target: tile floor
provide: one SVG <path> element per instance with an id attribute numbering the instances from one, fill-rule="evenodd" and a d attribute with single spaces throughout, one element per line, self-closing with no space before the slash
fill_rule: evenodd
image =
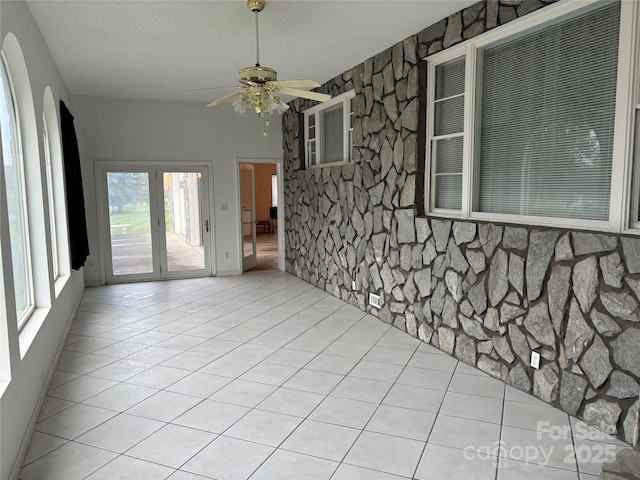
<path id="1" fill-rule="evenodd" d="M 170 479 L 175 480 L 288 480 L 397 480 L 411 478 L 422 480 L 597 480 L 604 457 L 626 445 L 586 427 L 583 423 L 464 364 L 286 273 L 252 272 L 242 276 L 107 286 L 87 289 L 41 413 L 20 478 L 24 480 Z"/>

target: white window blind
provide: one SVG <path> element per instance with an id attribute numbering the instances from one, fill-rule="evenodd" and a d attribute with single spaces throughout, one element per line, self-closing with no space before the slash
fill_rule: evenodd
<path id="1" fill-rule="evenodd" d="M 636 169 L 640 169 L 640 165 L 637 164 L 640 162 L 640 104 L 636 104 L 635 121 L 635 139 L 634 160 L 636 165 Z M 636 215 L 635 226 L 637 229 L 640 224 L 640 198 L 636 199 L 638 205 Z M 636 191 L 637 191 L 636 195 L 640 195 L 640 185 L 636 185 Z M 638 182 L 638 178 L 636 175 L 636 182 Z M 640 84 L 640 78 L 639 81 Z"/>
<path id="2" fill-rule="evenodd" d="M 321 112 L 323 133 L 323 143 L 321 163 L 329 163 L 342 162 L 344 159 L 344 154 L 343 139 L 344 135 L 343 122 L 343 105 L 341 103 Z"/>
<path id="3" fill-rule="evenodd" d="M 465 56 L 439 65 L 435 68 L 435 90 L 433 108 L 433 123 L 431 134 L 432 163 L 431 167 L 432 177 L 433 204 L 436 209 L 461 209 L 463 161 L 465 64 Z"/>
<path id="4" fill-rule="evenodd" d="M 308 109 L 304 113 L 305 137 L 306 150 L 305 157 L 306 167 L 332 166 L 350 161 L 352 157 L 353 141 L 353 117 L 352 100 L 356 93 L 352 90 L 335 97 L 325 103 L 321 103 Z"/>
<path id="5" fill-rule="evenodd" d="M 480 157 L 474 160 L 474 211 L 493 213 L 595 220 L 608 220 L 610 198 L 618 49 L 619 2 L 606 2 L 604 7 L 524 36 L 479 50 L 479 72 L 476 106 L 481 124 L 479 140 Z"/>
<path id="6" fill-rule="evenodd" d="M 635 183 L 635 218 L 630 222 L 632 228 L 640 229 L 640 64 L 637 68 L 635 75 L 635 117 L 634 152 Z M 640 49 L 640 32 L 638 32 L 638 37 L 636 40 L 638 49 Z"/>

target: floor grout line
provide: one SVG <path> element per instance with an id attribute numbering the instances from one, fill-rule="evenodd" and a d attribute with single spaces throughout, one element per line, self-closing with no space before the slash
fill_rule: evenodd
<path id="1" fill-rule="evenodd" d="M 274 449 L 253 470 L 247 478 L 253 477 L 279 450 L 334 462 L 336 466 L 326 479 L 337 477 L 342 464 L 372 470 L 384 475 L 391 471 L 345 462 L 365 432 L 422 443 L 412 477 L 416 477 L 429 444 L 441 445 L 432 441 L 437 419 L 448 417 L 499 425 L 498 443 L 502 442 L 506 407 L 511 403 L 525 406 L 527 402 L 507 398 L 507 387 L 503 385 L 501 398 L 486 393 L 489 376 L 462 369 L 460 361 L 412 338 L 380 320 L 329 294 L 288 274 L 261 272 L 247 274 L 239 278 L 218 278 L 95 287 L 87 288 L 75 323 L 65 344 L 70 369 L 85 370 L 82 363 L 87 362 L 92 368 L 84 373 L 56 370 L 72 377 L 50 389 L 58 388 L 77 380 L 67 391 L 61 387 L 58 398 L 46 393 L 50 398 L 71 403 L 39 420 L 38 424 L 79 405 L 111 411 L 114 415 L 70 439 L 44 432 L 40 433 L 64 440 L 62 444 L 32 459 L 24 467 L 42 464 L 46 457 L 66 445 L 86 445 L 117 456 L 82 477 L 88 479 L 101 469 L 124 457 L 172 469 L 173 475 L 221 438 L 237 439 Z M 177 468 L 128 454 L 134 449 L 170 425 L 212 435 L 212 439 L 202 446 L 184 452 L 189 455 Z M 339 460 L 329 459 L 317 453 L 303 453 L 283 445 L 302 428 L 306 421 L 356 430 L 357 434 Z M 82 436 L 123 415 L 133 416 L 163 424 L 150 433 L 143 435 L 121 453 L 80 441 Z M 290 417 L 297 425 L 275 446 L 226 435 L 233 428 L 255 412 L 259 415 Z M 219 432 L 173 422 L 209 401 L 242 408 L 245 412 Z M 408 430 L 368 430 L 377 414 L 384 415 L 387 406 L 390 412 L 411 411 L 434 416 L 423 441 Z M 441 412 L 450 393 L 465 397 L 501 401 L 500 423 Z M 343 422 L 311 417 L 331 398 L 351 400 L 371 404 L 372 412 L 361 426 L 354 427 Z M 130 410 L 161 393 L 188 396 L 194 404 L 169 420 L 158 420 Z M 395 386 L 433 390 L 441 394 L 436 413 L 405 405 L 385 404 Z M 260 406 L 282 389 L 318 395 L 319 401 L 299 415 L 290 409 L 275 411 Z M 236 381 L 274 388 L 269 394 L 256 396 L 249 407 L 230 398 L 212 398 Z M 389 384 L 379 400 L 373 401 L 342 395 L 338 388 L 348 379 Z M 128 393 L 138 388 L 149 389 L 149 396 L 139 399 L 131 393 L 132 402 L 112 409 L 86 403 L 117 387 Z M 137 375 L 144 382 L 143 374 L 157 367 L 171 368 L 184 373 L 168 380 L 161 388 L 132 381 Z M 302 372 L 310 372 L 311 377 L 338 379 L 330 388 L 315 391 L 307 385 L 286 384 Z M 173 390 L 169 389 L 197 373 L 219 378 L 220 386 L 210 393 L 186 382 Z M 223 359 L 245 363 L 231 376 L 202 370 Z M 79 401 L 68 400 L 87 383 L 99 389 L 100 381 L 115 383 Z M 453 367 L 429 368 L 428 358 L 417 354 L 434 355 L 455 359 Z M 426 381 L 427 371 L 449 376 L 445 389 L 435 388 Z M 147 367 L 125 378 L 127 362 L 136 362 Z M 456 386 L 453 381 L 479 386 L 479 393 Z M 321 355 L 335 356 L 336 367 L 312 363 L 332 360 Z M 500 457 L 496 457 L 493 480 L 500 478 Z M 576 449 L 574 426 L 569 418 L 572 447 Z M 389 353 L 407 359 L 402 363 L 389 361 Z M 127 344 L 144 347 L 130 353 L 126 352 Z M 278 362 L 268 360 L 281 351 L 284 356 Z M 582 467 L 576 460 L 575 472 L 582 476 Z M 117 304 L 121 297 L 130 299 L 129 303 Z M 345 348 L 354 350 L 353 355 L 345 355 Z M 103 359 L 111 361 L 94 369 Z M 514 429 L 532 430 L 515 424 Z M 131 311 L 131 322 L 123 322 Z M 389 372 L 389 381 L 380 368 Z M 357 368 L 373 368 L 362 373 Z M 410 371 L 412 376 L 399 382 Z M 257 373 L 241 379 L 253 370 Z"/>

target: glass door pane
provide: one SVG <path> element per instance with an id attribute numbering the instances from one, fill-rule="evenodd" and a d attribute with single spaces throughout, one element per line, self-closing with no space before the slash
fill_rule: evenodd
<path id="1" fill-rule="evenodd" d="M 205 230 L 208 230 L 208 221 L 203 220 L 203 177 L 201 172 L 163 172 L 164 211 L 166 251 L 166 260 L 167 270 L 171 272 L 205 269 Z"/>
<path id="2" fill-rule="evenodd" d="M 120 275 L 152 273 L 153 269 L 149 176 L 148 172 L 107 172 L 107 181 L 112 272 L 113 276 Z"/>

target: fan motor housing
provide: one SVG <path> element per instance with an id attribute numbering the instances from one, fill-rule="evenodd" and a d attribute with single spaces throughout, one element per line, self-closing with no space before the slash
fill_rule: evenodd
<path id="1" fill-rule="evenodd" d="M 256 83 L 263 84 L 269 81 L 277 80 L 277 72 L 273 68 L 261 66 L 252 66 L 243 68 L 239 71 L 240 81 L 245 84 L 250 83 Z"/>

